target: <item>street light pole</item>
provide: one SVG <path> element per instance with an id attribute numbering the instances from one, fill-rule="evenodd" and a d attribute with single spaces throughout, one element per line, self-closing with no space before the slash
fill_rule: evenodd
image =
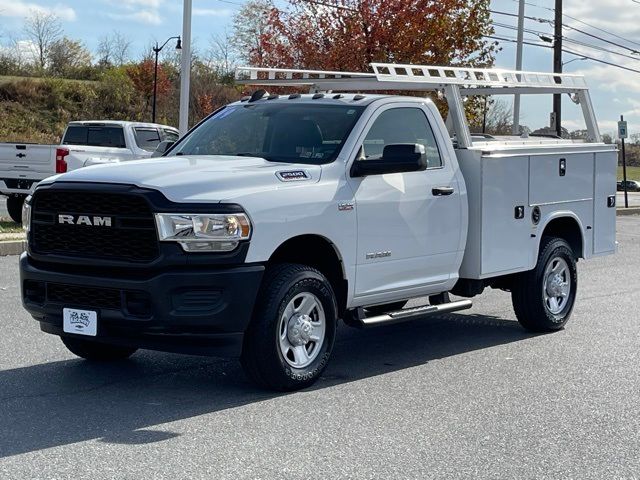
<path id="1" fill-rule="evenodd" d="M 174 36 L 167 39 L 162 46 L 159 46 L 157 41 L 153 49 L 155 56 L 154 71 L 153 90 L 152 113 L 152 123 L 156 123 L 156 113 L 157 91 L 158 62 L 159 58 L 159 54 L 169 41 L 173 39 L 177 39 L 176 50 L 181 50 L 181 36 Z"/>
<path id="2" fill-rule="evenodd" d="M 518 71 L 522 70 L 523 41 L 524 27 L 524 20 L 525 0 L 519 0 L 518 19 L 517 44 L 516 51 L 516 70 Z M 519 123 L 520 117 L 520 94 L 515 94 L 514 98 L 513 119 L 512 133 L 515 135 L 520 135 L 520 127 Z"/>
<path id="3" fill-rule="evenodd" d="M 157 84 L 158 62 L 159 55 L 160 49 L 158 48 L 158 44 L 156 41 L 156 45 L 154 49 L 155 57 L 154 71 L 153 90 L 152 116 L 152 123 L 156 123 L 156 112 L 157 90 Z"/>
<path id="4" fill-rule="evenodd" d="M 191 31 L 192 9 L 192 0 L 184 0 L 183 9 L 183 32 L 182 37 L 184 41 L 184 45 L 181 62 L 180 106 L 179 115 L 179 133 L 181 137 L 185 135 L 188 130 L 190 87 L 191 59 Z"/>

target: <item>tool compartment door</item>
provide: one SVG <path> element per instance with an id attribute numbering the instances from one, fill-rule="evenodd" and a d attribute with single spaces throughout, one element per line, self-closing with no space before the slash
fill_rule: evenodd
<path id="1" fill-rule="evenodd" d="M 617 156 L 617 152 L 605 152 L 595 154 L 595 174 L 594 197 L 594 230 L 593 255 L 604 255 L 615 251 L 615 234 L 616 212 L 615 204 L 616 192 L 616 178 Z M 613 196 L 614 202 L 612 207 L 609 198 Z"/>
<path id="2" fill-rule="evenodd" d="M 529 172 L 529 206 L 584 200 L 589 200 L 593 198 L 593 191 L 594 153 L 559 153 L 546 155 L 530 155 Z"/>
<path id="3" fill-rule="evenodd" d="M 524 269 L 528 263 L 528 257 L 525 253 L 529 247 L 530 233 L 530 211 L 527 207 L 528 189 L 527 175 L 529 159 L 526 155 L 509 157 L 482 157 L 482 235 L 481 276 L 486 277 L 505 272 Z M 524 215 L 518 219 L 515 213 L 517 207 L 522 207 Z"/>

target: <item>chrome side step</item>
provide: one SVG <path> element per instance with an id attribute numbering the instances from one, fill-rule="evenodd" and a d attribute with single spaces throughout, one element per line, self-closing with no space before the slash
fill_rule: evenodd
<path id="1" fill-rule="evenodd" d="M 472 302 L 468 299 L 444 304 L 436 305 L 429 305 L 405 309 L 389 312 L 385 314 L 371 317 L 364 316 L 363 308 L 359 308 L 352 312 L 350 324 L 358 324 L 362 327 L 371 327 L 381 325 L 386 325 L 411 320 L 417 317 L 458 311 L 468 309 L 472 307 Z"/>

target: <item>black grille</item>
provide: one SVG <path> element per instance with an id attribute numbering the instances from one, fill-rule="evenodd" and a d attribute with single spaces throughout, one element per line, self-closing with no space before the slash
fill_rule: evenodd
<path id="1" fill-rule="evenodd" d="M 121 294 L 120 290 L 72 285 L 52 283 L 48 283 L 46 289 L 47 300 L 56 303 L 60 303 L 71 306 L 80 306 L 120 310 L 122 305 Z"/>
<path id="2" fill-rule="evenodd" d="M 102 258 L 113 260 L 140 262 L 149 262 L 157 258 L 159 254 L 158 241 L 153 216 L 147 203 L 143 197 L 136 195 L 93 192 L 61 191 L 37 191 L 33 198 L 32 225 L 30 237 L 32 252 L 39 254 L 52 254 L 84 258 Z M 111 226 L 101 226 L 60 224 L 57 220 L 59 214 L 72 215 L 75 219 L 79 215 L 90 216 L 111 217 Z"/>

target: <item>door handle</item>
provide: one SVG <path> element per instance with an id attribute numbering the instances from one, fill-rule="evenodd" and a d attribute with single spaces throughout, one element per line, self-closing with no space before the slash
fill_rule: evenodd
<path id="1" fill-rule="evenodd" d="M 454 188 L 452 187 L 436 187 L 432 189 L 432 194 L 435 196 L 446 196 L 450 195 L 454 193 Z"/>

